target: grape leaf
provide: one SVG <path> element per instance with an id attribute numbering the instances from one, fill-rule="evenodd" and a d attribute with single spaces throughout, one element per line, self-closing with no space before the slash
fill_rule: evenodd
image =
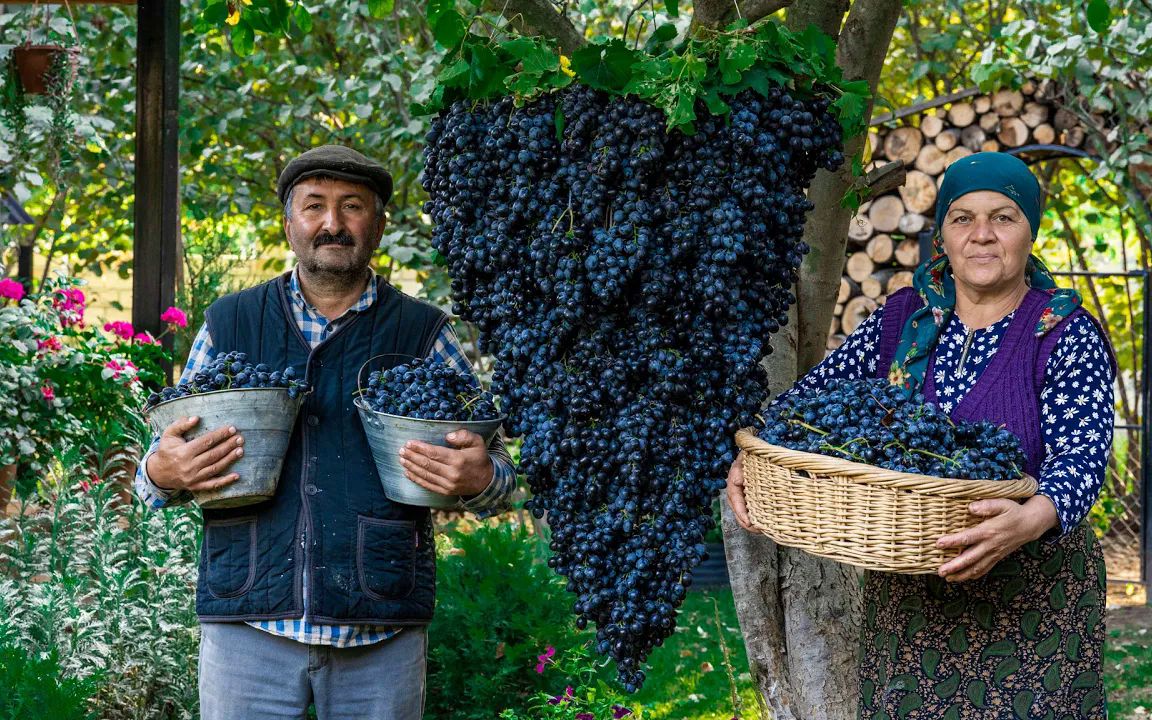
<path id="1" fill-rule="evenodd" d="M 639 53 L 628 48 L 622 40 L 615 39 L 603 44 L 595 43 L 587 45 L 573 53 L 571 57 L 572 69 L 587 86 L 611 92 L 622 91 L 632 77 L 633 67 L 639 60 Z"/>
<path id="2" fill-rule="evenodd" d="M 722 75 L 722 79 L 725 84 L 734 85 L 740 82 L 743 72 L 753 65 L 757 55 L 755 46 L 747 43 L 734 43 L 725 48 L 719 59 L 719 68 Z"/>
<path id="3" fill-rule="evenodd" d="M 428 0 L 427 15 L 434 38 L 443 46 L 451 49 L 456 48 L 464 37 L 467 31 L 463 18 L 457 10 L 453 0 Z M 384 2 L 389 0 L 376 0 Z"/>

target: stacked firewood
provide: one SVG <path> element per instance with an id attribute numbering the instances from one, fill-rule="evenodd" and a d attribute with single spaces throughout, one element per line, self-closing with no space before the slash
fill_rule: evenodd
<path id="1" fill-rule="evenodd" d="M 1033 144 L 1059 144 L 1076 148 L 1084 142 L 1084 131 L 1073 114 L 1057 107 L 1051 85 L 1028 82 L 1019 90 L 1004 90 L 989 94 L 970 94 L 947 103 L 939 101 L 922 104 L 920 112 L 901 111 L 877 118 L 869 135 L 868 170 L 897 160 L 905 163 L 908 179 L 898 190 L 878 196 L 863 204 L 849 225 L 845 271 L 841 281 L 827 348 L 834 349 L 894 291 L 911 285 L 913 270 L 921 262 L 920 235 L 933 232 L 936 194 L 945 169 L 956 159 L 981 151 L 1007 150 Z"/>

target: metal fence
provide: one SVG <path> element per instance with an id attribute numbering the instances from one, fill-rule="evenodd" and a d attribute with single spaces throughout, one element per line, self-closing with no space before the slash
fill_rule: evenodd
<path id="1" fill-rule="evenodd" d="M 1117 378 L 1117 398 L 1122 396 L 1120 384 L 1124 384 L 1123 393 L 1126 397 L 1124 412 L 1118 407 L 1112 457 L 1099 499 L 1089 518 L 1101 539 L 1110 582 L 1147 584 L 1152 578 L 1152 555 L 1149 551 L 1152 540 L 1152 504 L 1148 500 L 1152 491 L 1152 468 L 1149 464 L 1152 435 L 1152 415 L 1148 411 L 1152 391 L 1147 380 L 1152 374 L 1148 344 L 1149 329 L 1152 322 L 1152 296 L 1148 269 L 1125 272 L 1099 272 L 1065 271 L 1052 273 L 1075 281 L 1113 280 L 1122 279 L 1130 292 L 1135 287 L 1138 291 L 1140 315 L 1136 317 L 1136 305 L 1130 308 L 1130 326 L 1140 330 L 1133 351 L 1139 354 L 1132 372 Z"/>

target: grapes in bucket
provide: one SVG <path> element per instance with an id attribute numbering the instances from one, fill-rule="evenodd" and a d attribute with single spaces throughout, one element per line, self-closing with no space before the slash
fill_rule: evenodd
<path id="1" fill-rule="evenodd" d="M 224 426 L 233 425 L 246 441 L 244 455 L 232 465 L 231 470 L 240 476 L 236 482 L 211 490 L 194 493 L 195 501 L 203 508 L 228 508 L 259 503 L 274 496 L 288 442 L 303 398 L 308 391 L 307 383 L 297 378 L 295 368 L 273 369 L 265 364 L 250 365 L 244 352 L 232 352 L 220 356 L 191 378 L 149 395 L 144 412 L 154 432 L 159 436 L 173 421 L 197 415 L 202 420 L 185 438 L 190 440 Z"/>
<path id="2" fill-rule="evenodd" d="M 415 358 L 387 370 L 371 372 L 355 403 L 358 409 L 386 495 L 396 502 L 427 507 L 446 508 L 457 506 L 461 498 L 432 492 L 405 477 L 398 455 L 400 448 L 411 439 L 443 447 L 449 447 L 444 436 L 455 430 L 468 430 L 481 436 L 486 444 L 492 440 L 503 421 L 492 394 L 479 387 L 474 378 L 438 360 Z"/>

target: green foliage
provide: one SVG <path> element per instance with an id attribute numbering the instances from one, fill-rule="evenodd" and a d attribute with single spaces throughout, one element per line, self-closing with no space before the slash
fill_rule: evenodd
<path id="1" fill-rule="evenodd" d="M 195 717 L 197 627 L 192 605 L 200 520 L 194 508 L 181 508 L 153 514 L 137 504 L 122 504 L 119 484 L 103 483 L 78 493 L 75 486 L 95 468 L 84 462 L 64 467 L 60 477 L 69 480 L 67 485 L 48 487 L 18 516 L 0 519 L 0 533 L 10 539 L 0 549 L 5 574 L 0 580 L 0 643 L 21 648 L 31 656 L 57 655 L 63 674 L 70 678 L 100 680 L 90 702 L 95 716 L 105 720 L 191 718 Z"/>
<path id="2" fill-rule="evenodd" d="M 634 713 L 630 707 L 628 699 L 602 679 L 602 666 L 597 663 L 586 646 L 580 646 L 566 653 L 557 654 L 546 661 L 569 683 L 557 692 L 540 692 L 529 702 L 529 711 L 508 708 L 498 716 L 503 720 L 535 720 L 539 718 L 554 718 L 566 720 L 585 720 L 592 718 L 627 717 L 644 718 L 645 714 L 639 707 Z"/>
<path id="3" fill-rule="evenodd" d="M 537 659 L 550 645 L 563 654 L 580 645 L 586 638 L 577 637 L 562 580 L 543 563 L 546 548 L 523 528 L 510 524 L 479 528 L 473 532 L 439 536 L 438 599 L 435 619 L 429 630 L 429 688 L 426 711 L 428 717 L 461 720 L 491 720 L 502 708 L 523 708 L 528 699 L 546 688 L 544 677 L 534 672 Z"/>
<path id="4" fill-rule="evenodd" d="M 1147 717 L 1146 713 L 1136 710 L 1152 706 L 1152 632 L 1149 628 L 1152 623 L 1152 615 L 1146 607 L 1126 607 L 1110 612 L 1118 615 L 1131 614 L 1133 619 L 1115 629 L 1110 628 L 1107 634 L 1103 661 L 1105 686 L 1107 693 L 1109 711 L 1112 716 L 1120 718 L 1134 718 Z"/>
<path id="5" fill-rule="evenodd" d="M 866 82 L 846 82 L 835 60 L 835 41 L 813 27 L 797 34 L 770 20 L 686 39 L 673 49 L 667 44 L 678 36 L 674 24 L 658 25 L 644 49 L 632 47 L 622 38 L 595 40 L 571 54 L 570 68 L 550 39 L 513 35 L 483 14 L 476 14 L 469 24 L 491 25 L 489 34 L 470 33 L 437 39 L 449 48 L 436 90 L 422 109 L 431 113 L 458 99 L 485 100 L 511 94 L 521 102 L 577 81 L 608 93 L 637 96 L 664 109 L 669 128 L 691 133 L 699 110 L 723 115 L 730 110 L 725 100 L 749 88 L 767 94 L 769 87 L 782 85 L 799 94 L 815 93 L 831 95 L 847 137 L 862 132 L 869 94 Z M 428 17 L 434 25 L 456 12 L 451 3 L 431 3 Z"/>
<path id="6" fill-rule="evenodd" d="M 85 720 L 93 716 L 86 708 L 87 698 L 95 692 L 98 675 L 81 680 L 73 678 L 62 678 L 56 652 L 51 652 L 45 657 L 29 656 L 23 648 L 10 645 L 0 645 L 0 688 L 4 689 L 3 702 L 0 706 L 0 720 Z"/>
<path id="7" fill-rule="evenodd" d="M 147 428 L 135 411 L 143 401 L 143 383 L 161 380 L 162 347 L 148 342 L 113 337 L 83 323 L 85 295 L 73 284 L 63 280 L 44 286 L 41 292 L 25 298 L 18 304 L 0 302 L 0 419 L 0 466 L 19 460 L 22 474 L 18 486 L 24 492 L 30 491 L 50 469 L 57 454 L 68 452 L 91 456 L 98 465 L 124 448 L 136 449 L 147 440 Z"/>

